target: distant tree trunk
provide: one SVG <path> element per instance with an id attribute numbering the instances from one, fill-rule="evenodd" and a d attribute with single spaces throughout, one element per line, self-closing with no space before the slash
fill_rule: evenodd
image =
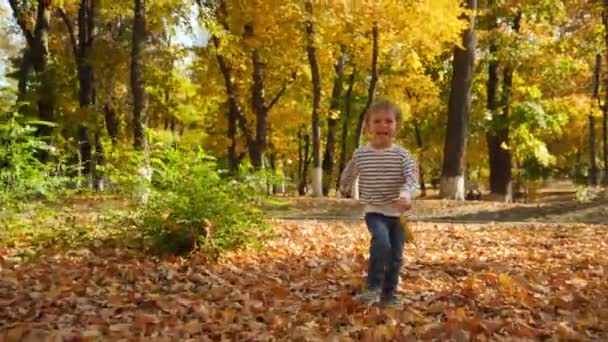
<path id="1" fill-rule="evenodd" d="M 440 197 L 460 200 L 464 200 L 464 180 L 466 156 L 466 149 L 468 133 L 471 88 L 474 71 L 476 41 L 475 36 L 475 14 L 467 18 L 469 22 L 469 28 L 463 32 L 462 41 L 463 51 L 458 45 L 454 48 L 453 71 L 448 108 L 448 117 L 444 148 L 444 152 L 440 191 Z M 477 7 L 477 0 L 467 0 L 467 9 L 475 11 Z"/>
<path id="2" fill-rule="evenodd" d="M 104 105 L 104 112 L 105 126 L 112 143 L 114 146 L 117 142 L 119 131 L 119 127 L 116 112 L 110 100 L 106 100 L 106 102 Z"/>
<path id="3" fill-rule="evenodd" d="M 299 177 L 298 191 L 299 195 L 305 195 L 307 191 L 307 177 L 309 166 L 311 159 L 309 156 L 310 144 L 310 138 L 305 128 L 300 127 L 298 131 L 298 171 Z"/>
<path id="4" fill-rule="evenodd" d="M 140 181 L 137 190 L 137 195 L 142 202 L 147 202 L 149 195 L 149 191 L 146 184 L 150 182 L 152 174 L 149 159 L 149 148 L 147 138 L 145 132 L 148 117 L 146 112 L 147 102 L 143 65 L 144 67 L 144 56 L 146 29 L 145 4 L 145 0 L 134 0 L 134 16 L 132 37 L 131 58 L 131 70 L 130 74 L 131 88 L 133 95 L 133 134 L 134 138 L 133 145 L 135 150 L 143 152 L 144 156 L 143 164 L 139 168 Z"/>
<path id="5" fill-rule="evenodd" d="M 323 194 L 327 196 L 330 190 L 332 179 L 334 164 L 334 160 L 337 126 L 339 116 L 337 112 L 339 112 L 344 78 L 344 68 L 346 56 L 343 52 L 334 67 L 336 75 L 335 75 L 329 111 L 330 111 L 327 121 L 328 124 L 327 139 L 322 165 L 323 169 Z"/>
<path id="6" fill-rule="evenodd" d="M 603 145 L 603 155 L 604 173 L 603 182 L 608 192 L 608 72 L 606 72 L 604 77 L 605 87 L 605 97 L 604 104 L 602 109 L 603 115 L 602 139 Z M 605 56 L 607 63 L 606 62 L 607 67 L 606 70 L 608 70 L 608 1 L 605 0 L 603 3 L 603 13 L 602 11 L 604 29 L 605 37 L 605 47 L 606 49 Z"/>
<path id="7" fill-rule="evenodd" d="M 418 160 L 419 180 L 421 193 L 421 197 L 426 197 L 426 186 L 424 178 L 425 178 L 423 163 L 424 159 L 423 152 L 423 145 L 422 136 L 419 127 L 418 120 L 414 119 L 413 122 L 414 126 L 414 130 L 417 146 L 419 150 Z"/>
<path id="8" fill-rule="evenodd" d="M 145 84 L 143 70 L 143 60 L 144 46 L 146 31 L 145 4 L 145 0 L 134 0 L 134 16 L 132 40 L 131 61 L 131 87 L 133 95 L 133 124 L 134 148 L 139 151 L 145 151 L 149 148 L 145 132 L 145 128 L 147 123 L 146 104 L 146 97 Z"/>
<path id="9" fill-rule="evenodd" d="M 33 64 L 32 66 L 31 48 L 25 46 L 23 54 L 20 65 L 19 73 L 18 86 L 18 91 L 17 102 L 25 101 L 27 93 L 27 89 L 29 77 L 31 75 Z"/>
<path id="10" fill-rule="evenodd" d="M 228 63 L 224 57 L 217 53 L 216 57 L 222 73 L 228 102 L 228 136 L 231 140 L 231 144 L 228 148 L 228 152 L 230 169 L 234 172 L 238 170 L 238 164 L 240 163 L 240 159 L 236 156 L 236 147 L 237 141 L 236 136 L 237 122 L 246 139 L 248 149 L 251 157 L 254 153 L 252 150 L 255 144 L 255 142 L 253 138 L 246 119 L 245 120 L 243 111 L 238 101 L 239 96 L 236 88 L 232 81 L 232 71 Z M 213 36 L 211 38 L 217 50 L 220 46 L 220 41 L 217 37 Z"/>
<path id="11" fill-rule="evenodd" d="M 313 171 L 312 183 L 313 197 L 323 197 L 322 179 L 323 175 L 321 164 L 321 143 L 319 119 L 319 111 L 321 96 L 321 83 L 319 67 L 317 59 L 316 49 L 314 45 L 314 37 L 313 10 L 311 0 L 307 0 L 305 4 L 307 12 L 310 17 L 306 22 L 307 42 L 307 54 L 310 66 L 312 78 L 312 137 Z"/>
<path id="12" fill-rule="evenodd" d="M 350 75 L 348 82 L 348 87 L 344 99 L 344 117 L 342 123 L 341 140 L 341 144 L 339 162 L 336 184 L 336 188 L 339 188 L 341 174 L 344 169 L 346 165 L 346 158 L 348 151 L 347 141 L 348 137 L 348 129 L 350 122 L 351 111 L 352 105 L 352 95 L 354 87 L 356 72 L 355 68 Z"/>
<path id="13" fill-rule="evenodd" d="M 254 144 L 251 148 L 251 161 L 254 168 L 259 169 L 264 168 L 263 160 L 266 147 L 268 119 L 268 111 L 265 105 L 264 78 L 264 64 L 261 60 L 260 52 L 256 49 L 251 54 L 251 58 L 253 67 L 252 76 L 251 99 L 252 107 L 254 111 L 256 119 L 256 136 Z"/>
<path id="14" fill-rule="evenodd" d="M 510 107 L 512 83 L 514 70 L 510 64 L 506 64 L 503 73 L 503 84 L 501 106 L 498 105 L 497 99 L 498 77 L 498 62 L 496 58 L 497 47 L 493 42 L 490 47 L 491 59 L 488 71 L 489 77 L 487 87 L 487 108 L 492 114 L 492 126 L 486 136 L 488 148 L 490 167 L 490 192 L 499 196 L 506 202 L 512 202 L 512 162 L 511 151 L 509 146 L 509 111 Z M 520 28 L 521 12 L 515 16 L 513 23 L 513 32 L 518 33 Z"/>
<path id="15" fill-rule="evenodd" d="M 239 127 L 245 137 L 247 147 L 252 164 L 257 164 L 261 167 L 263 157 L 258 144 L 258 140 L 253 135 L 239 101 L 239 97 L 238 88 L 233 84 L 232 69 L 227 59 L 219 53 L 216 53 L 216 58 L 223 76 L 229 108 L 228 115 L 228 134 L 232 144 L 228 147 L 229 163 L 233 170 L 238 170 L 238 165 L 241 160 L 240 156 L 235 159 L 236 151 L 236 128 Z M 210 9 L 214 10 L 216 17 L 221 25 L 226 31 L 230 30 L 227 20 L 227 11 L 225 1 L 220 1 L 214 4 L 208 3 L 201 0 L 196 0 L 203 14 L 202 8 L 207 6 Z M 212 34 L 211 39 L 216 50 L 220 50 L 221 42 L 218 36 Z M 245 35 L 253 35 L 253 27 L 246 26 Z M 253 66 L 261 69 L 261 65 L 257 65 L 257 59 Z M 259 74 L 260 70 L 254 70 L 255 75 Z M 256 93 L 256 96 L 260 95 L 264 96 L 262 87 L 262 94 Z M 264 110 L 263 105 L 257 108 Z M 258 82 L 264 79 L 253 81 Z M 264 103 L 263 99 L 259 102 Z M 262 116 L 267 113 L 261 113 Z"/>
<path id="16" fill-rule="evenodd" d="M 238 116 L 235 112 L 231 106 L 229 106 L 228 115 L 228 124 L 227 135 L 230 140 L 230 144 L 228 147 L 228 159 L 229 169 L 231 173 L 236 174 L 238 170 L 239 166 L 239 160 L 236 149 L 237 149 L 237 124 Z"/>
<path id="17" fill-rule="evenodd" d="M 371 77 L 368 90 L 368 94 L 367 101 L 365 106 L 361 112 L 357 124 L 357 128 L 355 132 L 354 139 L 354 149 L 360 146 L 363 133 L 363 127 L 365 115 L 367 111 L 375 100 L 375 96 L 378 79 L 378 56 L 379 52 L 378 43 L 378 26 L 376 22 L 374 22 L 372 28 L 372 50 L 371 73 Z"/>
<path id="18" fill-rule="evenodd" d="M 260 53 L 258 49 L 253 49 L 251 53 L 252 69 L 251 103 L 256 119 L 256 137 L 249 149 L 252 165 L 257 169 L 263 168 L 264 153 L 266 148 L 268 120 L 268 113 L 277 102 L 286 90 L 288 85 L 294 81 L 296 76 L 295 72 L 291 74 L 290 78 L 284 82 L 283 86 L 272 100 L 266 105 L 265 92 L 265 64 L 262 60 Z M 251 23 L 245 26 L 245 37 L 254 37 L 254 29 Z"/>
<path id="19" fill-rule="evenodd" d="M 22 31 L 26 42 L 26 45 L 20 67 L 18 89 L 18 101 L 25 100 L 28 85 L 29 77 L 33 68 L 40 79 L 41 85 L 38 95 L 39 95 L 37 103 L 39 118 L 44 121 L 54 122 L 54 90 L 50 76 L 47 72 L 50 54 L 48 45 L 51 16 L 51 1 L 47 0 L 41 0 L 37 2 L 35 23 L 32 26 L 27 20 L 29 13 L 24 13 L 28 10 L 17 0 L 7 0 L 10 6 L 15 20 Z M 39 136 L 48 137 L 52 136 L 53 128 L 49 126 L 41 126 L 37 133 Z M 50 155 L 44 150 L 39 153 L 38 158 L 44 162 L 48 161 Z"/>
<path id="20" fill-rule="evenodd" d="M 97 191 L 101 191 L 104 190 L 104 182 L 103 175 L 101 172 L 99 167 L 104 165 L 105 161 L 103 146 L 101 142 L 100 131 L 99 126 L 95 133 L 94 138 L 94 149 L 95 151 L 93 161 L 94 164 L 92 177 L 94 189 Z"/>
<path id="21" fill-rule="evenodd" d="M 589 180 L 589 184 L 593 186 L 597 186 L 599 178 L 598 177 L 598 171 L 596 159 L 597 154 L 596 145 L 596 137 L 595 118 L 591 113 L 588 117 L 589 125 L 589 161 L 590 165 Z M 594 70 L 593 81 L 592 98 L 599 99 L 599 88 L 601 69 L 601 55 L 597 53 L 596 57 L 596 61 Z"/>
<path id="22" fill-rule="evenodd" d="M 89 61 L 90 53 L 92 49 L 96 31 L 95 22 L 95 8 L 92 0 L 81 0 L 79 9 L 78 28 L 78 54 L 76 60 L 78 70 L 79 86 L 79 100 L 80 108 L 84 108 L 87 113 L 93 117 L 88 118 L 88 122 L 96 122 L 95 113 L 90 109 L 95 102 L 95 92 L 93 68 Z M 81 152 L 84 174 L 91 177 L 94 188 L 99 188 L 98 184 L 95 184 L 96 172 L 93 168 L 97 164 L 92 161 L 91 145 L 88 128 L 84 124 L 80 124 L 79 129 L 79 144 Z"/>

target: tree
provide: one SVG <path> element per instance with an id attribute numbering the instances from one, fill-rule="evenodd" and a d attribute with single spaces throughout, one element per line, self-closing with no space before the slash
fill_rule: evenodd
<path id="1" fill-rule="evenodd" d="M 511 153 L 509 145 L 509 112 L 511 104 L 511 93 L 514 69 L 513 62 L 509 61 L 503 61 L 502 96 L 499 103 L 498 98 L 498 90 L 499 80 L 498 75 L 500 62 L 498 60 L 496 43 L 492 42 L 490 46 L 490 62 L 488 63 L 487 108 L 491 115 L 491 119 L 490 128 L 486 136 L 489 158 L 490 180 L 490 189 L 491 193 L 499 196 L 505 201 L 509 203 L 512 199 L 512 166 Z M 522 16 L 521 11 L 516 13 L 512 21 L 512 32 L 518 35 Z M 492 28 L 496 29 L 498 19 L 494 14 Z"/>
<path id="2" fill-rule="evenodd" d="M 323 175 L 321 165 L 321 142 L 319 120 L 319 110 L 321 98 L 321 83 L 319 67 L 315 45 L 314 41 L 315 37 L 315 27 L 313 21 L 313 9 L 311 0 L 307 0 L 305 4 L 309 17 L 306 21 L 307 43 L 307 54 L 311 69 L 313 94 L 312 99 L 312 124 L 313 172 L 312 185 L 314 198 L 323 196 L 322 181 Z"/>
<path id="3" fill-rule="evenodd" d="M 334 166 L 334 162 L 335 148 L 337 136 L 337 127 L 339 115 L 341 111 L 341 100 L 343 88 L 345 63 L 346 56 L 343 52 L 338 59 L 334 66 L 335 74 L 332 91 L 331 100 L 327 121 L 327 130 L 326 145 L 322 163 L 323 171 L 323 193 L 326 197 L 329 193 L 332 181 Z M 346 136 L 346 132 L 343 131 L 343 135 Z M 343 141 L 347 141 L 345 136 Z M 348 122 L 346 118 L 344 122 Z"/>
<path id="4" fill-rule="evenodd" d="M 440 196 L 453 199 L 464 200 L 464 180 L 466 149 L 469 119 L 471 85 L 474 71 L 476 41 L 475 36 L 475 13 L 477 6 L 477 0 L 467 0 L 466 8 L 472 12 L 463 16 L 469 23 L 469 27 L 462 33 L 462 48 L 457 46 L 454 49 L 453 70 L 448 108 L 448 118 L 445 138 L 443 164 L 440 189 Z"/>
<path id="5" fill-rule="evenodd" d="M 97 3 L 93 0 L 80 0 L 78 15 L 78 30 L 76 31 L 72 22 L 68 15 L 64 9 L 59 9 L 58 12 L 62 18 L 68 32 L 77 69 L 77 73 L 79 84 L 79 104 L 81 112 L 85 113 L 85 122 L 78 123 L 78 144 L 80 152 L 81 167 L 84 175 L 90 176 L 94 188 L 99 189 L 101 186 L 99 177 L 96 171 L 96 165 L 103 163 L 103 151 L 100 140 L 100 134 L 97 115 L 92 107 L 96 101 L 95 77 L 92 62 L 92 51 L 94 44 L 94 40 L 97 32 L 96 23 Z M 94 127 L 94 136 L 95 154 L 96 158 L 92 158 L 90 138 L 90 126 Z"/>
<path id="6" fill-rule="evenodd" d="M 146 96 L 145 83 L 143 71 L 144 57 L 144 48 L 146 32 L 145 0 L 134 0 L 134 16 L 132 38 L 131 61 L 131 88 L 133 95 L 133 144 L 135 149 L 141 151 L 147 151 L 148 145 L 145 130 L 147 120 L 146 109 Z"/>
<path id="7" fill-rule="evenodd" d="M 48 72 L 48 67 L 50 58 L 49 47 L 49 33 L 51 21 L 52 7 L 52 1 L 48 0 L 39 0 L 36 6 L 34 23 L 33 27 L 27 23 L 32 19 L 27 16 L 34 5 L 27 1 L 9 0 L 9 4 L 12 9 L 14 18 L 23 32 L 26 43 L 21 62 L 19 73 L 19 90 L 18 101 L 22 101 L 25 99 L 29 77 L 33 66 L 41 85 L 37 101 L 38 115 L 40 119 L 49 122 L 54 122 L 54 89 L 52 84 L 52 80 Z M 50 137 L 52 133 L 52 126 L 44 125 L 38 130 L 41 137 Z M 43 161 L 48 161 L 49 157 L 48 153 L 42 152 L 39 158 Z"/>

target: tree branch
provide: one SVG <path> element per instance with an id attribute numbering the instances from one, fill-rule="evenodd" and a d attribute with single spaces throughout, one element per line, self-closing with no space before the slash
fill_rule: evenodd
<path id="1" fill-rule="evenodd" d="M 10 0 L 8 1 L 13 12 L 13 16 L 22 30 L 27 42 L 27 45 L 30 47 L 34 46 L 34 36 L 32 30 L 28 29 L 21 10 L 18 7 L 16 0 Z"/>
<path id="2" fill-rule="evenodd" d="M 61 8 L 58 8 L 57 11 L 58 14 L 62 19 L 68 31 L 70 39 L 75 60 L 78 64 L 78 60 L 80 57 L 78 51 L 78 45 L 75 34 L 74 27 L 69 17 L 65 11 Z"/>
<path id="3" fill-rule="evenodd" d="M 269 111 L 278 101 L 282 95 L 283 95 L 287 88 L 287 86 L 294 82 L 296 78 L 296 73 L 295 71 L 291 74 L 291 78 L 285 81 L 282 87 L 276 95 L 269 104 L 269 105 L 266 106 L 266 110 Z"/>

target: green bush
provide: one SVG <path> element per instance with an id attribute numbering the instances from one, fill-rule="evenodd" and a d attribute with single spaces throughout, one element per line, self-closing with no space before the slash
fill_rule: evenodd
<path id="1" fill-rule="evenodd" d="M 33 197 L 41 197 L 46 198 L 51 197 L 63 188 L 65 179 L 52 175 L 54 165 L 42 163 L 38 156 L 44 151 L 52 154 L 52 150 L 45 141 L 36 135 L 37 129 L 34 125 L 43 125 L 51 123 L 24 120 L 22 116 L 12 109 L 11 111 L 0 113 L 0 202 L 6 206 L 24 202 Z"/>
<path id="2" fill-rule="evenodd" d="M 261 195 L 256 193 L 252 184 L 258 179 L 251 174 L 246 181 L 239 181 L 225 177 L 213 158 L 201 151 L 181 151 L 171 148 L 155 152 L 151 160 L 153 172 L 150 196 L 147 202 L 138 209 L 136 224 L 144 234 L 147 246 L 153 253 L 183 255 L 200 248 L 215 252 L 222 250 L 236 248 L 259 240 L 268 231 L 262 220 L 261 211 L 256 208 L 255 204 Z"/>

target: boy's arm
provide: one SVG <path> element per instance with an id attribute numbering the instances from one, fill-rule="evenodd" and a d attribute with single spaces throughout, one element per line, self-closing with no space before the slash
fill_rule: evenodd
<path id="1" fill-rule="evenodd" d="M 350 197 L 352 190 L 353 183 L 356 178 L 358 173 L 357 169 L 356 164 L 353 157 L 346 165 L 342 173 L 340 179 L 340 193 L 346 197 Z"/>
<path id="2" fill-rule="evenodd" d="M 400 198 L 406 198 L 410 199 L 415 197 L 418 187 L 418 175 L 416 162 L 414 158 L 406 151 L 404 161 L 404 168 L 403 166 L 405 182 L 400 191 Z"/>

